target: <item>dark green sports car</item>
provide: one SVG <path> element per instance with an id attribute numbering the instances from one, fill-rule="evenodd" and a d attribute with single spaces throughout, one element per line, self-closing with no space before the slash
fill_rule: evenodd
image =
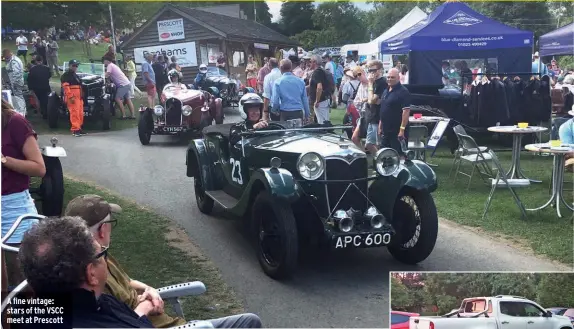
<path id="1" fill-rule="evenodd" d="M 197 204 L 201 212 L 209 214 L 216 203 L 235 215 L 247 218 L 257 243 L 257 255 L 264 272 L 272 278 L 279 279 L 290 277 L 296 269 L 299 250 L 307 242 L 312 240 L 334 249 L 386 247 L 397 260 L 409 264 L 419 263 L 430 255 L 435 245 L 438 229 L 437 211 L 431 194 L 437 187 L 436 175 L 428 165 L 418 160 L 402 160 L 394 149 L 381 149 L 371 161 L 365 152 L 357 147 L 345 136 L 334 133 L 342 127 L 311 125 L 294 128 L 294 122 L 271 122 L 267 128 L 243 132 L 238 142 L 230 143 L 230 134 L 233 124 L 224 124 L 205 127 L 202 138 L 193 140 L 187 150 L 187 177 L 193 177 Z"/>

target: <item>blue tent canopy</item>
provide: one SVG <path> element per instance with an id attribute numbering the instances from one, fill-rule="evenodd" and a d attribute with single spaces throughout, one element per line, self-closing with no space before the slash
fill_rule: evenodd
<path id="1" fill-rule="evenodd" d="M 381 52 L 387 54 L 400 54 L 412 51 L 452 51 L 487 50 L 507 48 L 532 47 L 533 41 L 533 33 L 508 26 L 487 17 L 475 11 L 462 2 L 447 2 L 440 6 L 424 20 L 403 32 L 381 43 Z"/>
<path id="2" fill-rule="evenodd" d="M 564 55 L 570 55 L 574 54 L 574 22 L 558 29 L 548 33 L 544 35 L 539 38 L 540 56 Z"/>

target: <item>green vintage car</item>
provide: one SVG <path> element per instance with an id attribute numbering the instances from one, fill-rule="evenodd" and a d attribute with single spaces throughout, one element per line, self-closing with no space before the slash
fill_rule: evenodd
<path id="1" fill-rule="evenodd" d="M 296 271 L 298 254 L 308 240 L 320 241 L 319 245 L 335 249 L 379 247 L 387 247 L 395 259 L 408 264 L 420 263 L 430 255 L 435 245 L 438 229 L 437 211 L 431 193 L 437 189 L 436 174 L 427 164 L 416 160 L 401 160 L 394 149 L 381 149 L 371 161 L 365 152 L 354 145 L 345 135 L 333 133 L 343 127 L 312 125 L 297 127 L 296 122 L 271 122 L 267 128 L 243 133 L 240 141 L 232 145 L 229 140 L 232 124 L 222 124 L 203 128 L 203 138 L 193 140 L 188 147 L 186 160 L 188 177 L 193 177 L 197 204 L 201 212 L 209 215 L 216 203 L 236 216 L 246 218 L 257 244 L 257 256 L 264 273 L 275 279 L 289 278 Z"/>

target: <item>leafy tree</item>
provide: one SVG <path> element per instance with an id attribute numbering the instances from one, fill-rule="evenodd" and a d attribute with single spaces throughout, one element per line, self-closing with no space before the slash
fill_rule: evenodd
<path id="1" fill-rule="evenodd" d="M 399 279 L 392 277 L 391 280 L 391 288 L 392 286 L 391 295 L 391 308 L 394 310 L 401 310 L 406 311 L 412 306 L 413 302 L 413 296 L 409 290 Z"/>
<path id="2" fill-rule="evenodd" d="M 291 36 L 304 32 L 306 30 L 314 30 L 315 28 L 313 21 L 313 15 L 315 12 L 315 7 L 311 1 L 283 1 L 280 11 L 281 18 L 279 24 L 282 30 L 286 35 Z"/>
<path id="3" fill-rule="evenodd" d="M 537 297 L 539 303 L 544 307 L 560 306 L 565 307 L 574 308 L 574 274 L 568 273 L 549 273 L 545 274 L 541 274 L 540 282 L 537 288 Z"/>

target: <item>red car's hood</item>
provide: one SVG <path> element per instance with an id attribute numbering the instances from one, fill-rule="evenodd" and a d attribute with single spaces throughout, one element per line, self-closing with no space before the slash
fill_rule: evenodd
<path id="1" fill-rule="evenodd" d="M 165 91 L 164 89 L 163 94 L 166 99 L 173 98 L 179 99 L 184 104 L 194 99 L 199 98 L 203 95 L 203 92 L 198 90 L 186 89 L 171 88 L 166 90 Z"/>

